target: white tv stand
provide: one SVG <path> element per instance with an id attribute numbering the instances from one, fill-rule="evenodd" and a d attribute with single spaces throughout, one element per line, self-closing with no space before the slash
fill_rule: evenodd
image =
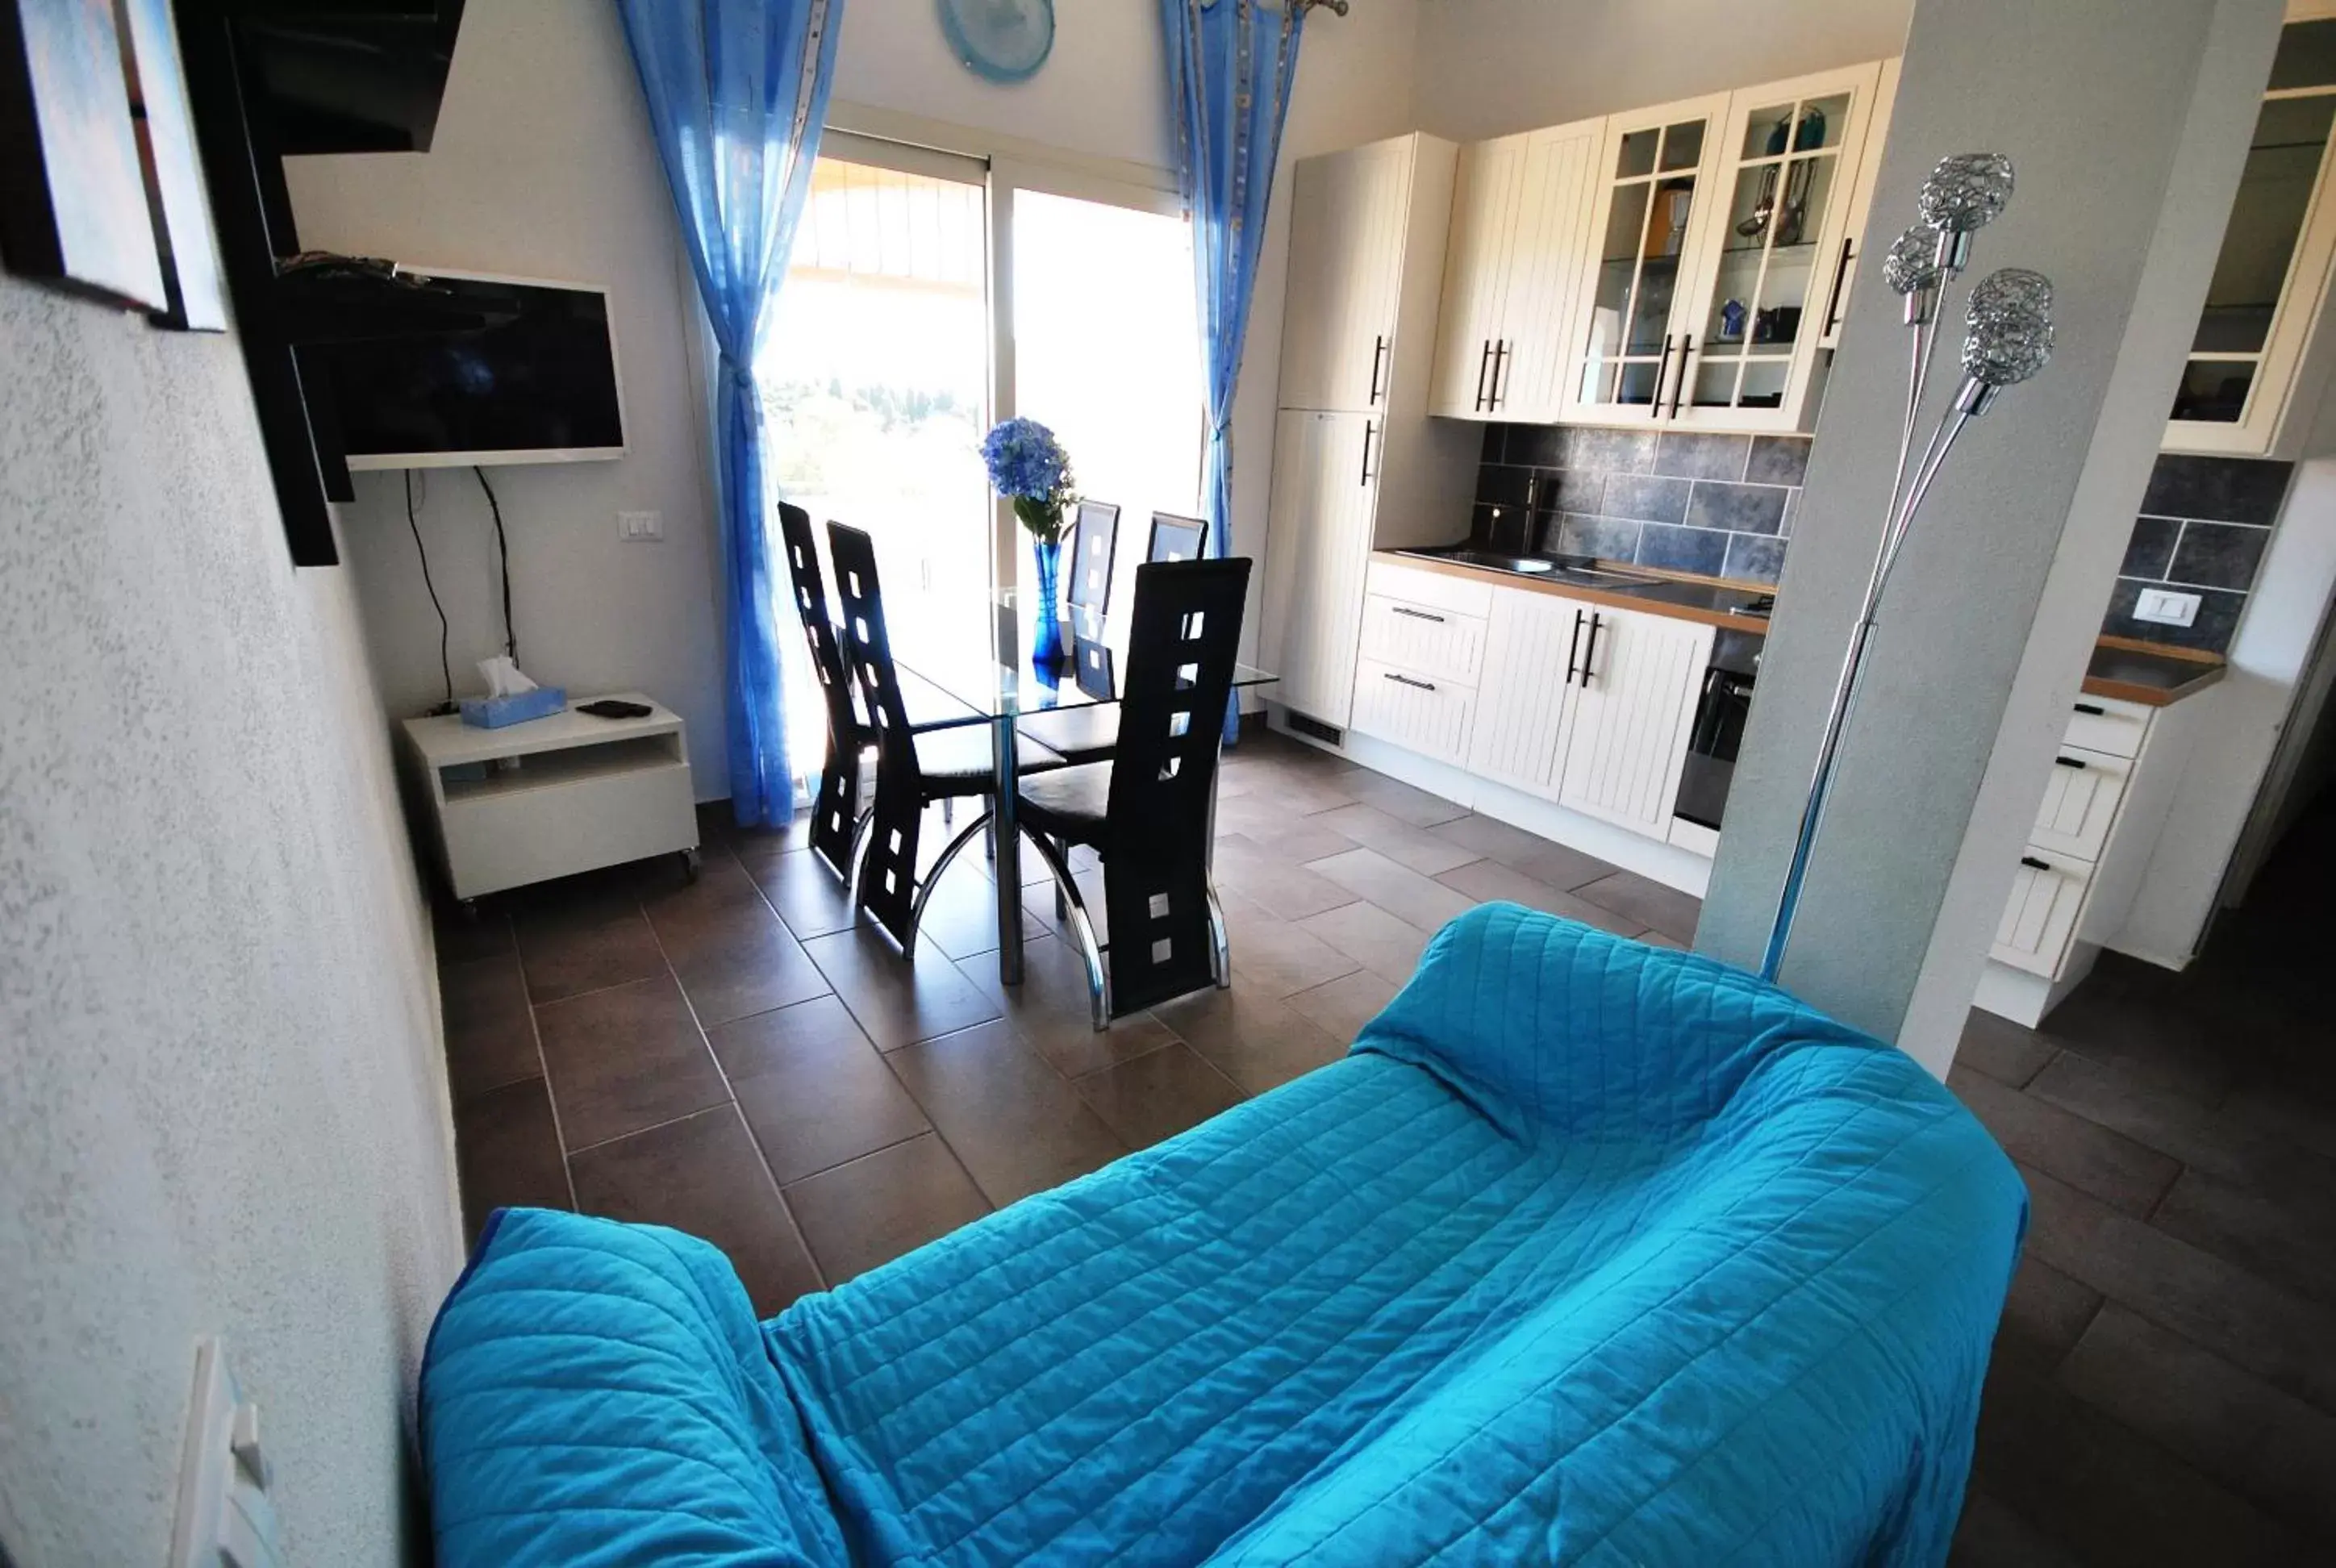
<path id="1" fill-rule="evenodd" d="M 436 850 L 453 892 L 467 907 L 484 894 L 665 853 L 678 853 L 692 878 L 696 874 L 699 842 L 682 718 L 638 693 L 618 693 L 617 698 L 649 706 L 647 717 L 609 720 L 576 711 L 576 699 L 561 713 L 495 729 L 470 726 L 454 714 L 404 720 L 405 757 L 422 797 L 429 802 Z"/>

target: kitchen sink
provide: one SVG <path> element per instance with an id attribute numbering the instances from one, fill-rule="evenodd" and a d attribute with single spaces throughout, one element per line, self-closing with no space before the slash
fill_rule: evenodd
<path id="1" fill-rule="evenodd" d="M 1642 574 L 1597 566 L 1585 558 L 1552 558 L 1520 556 L 1465 546 L 1406 549 L 1399 553 L 1587 586 L 1624 589 L 1654 583 L 1660 579 Z"/>

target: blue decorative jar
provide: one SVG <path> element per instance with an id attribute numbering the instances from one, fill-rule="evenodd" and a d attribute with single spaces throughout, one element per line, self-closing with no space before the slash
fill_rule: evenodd
<path id="1" fill-rule="evenodd" d="M 1035 626 L 1031 655 L 1033 667 L 1050 671 L 1058 667 L 1064 657 L 1058 593 L 1061 541 L 1032 539 L 1037 569 L 1035 589 Z"/>

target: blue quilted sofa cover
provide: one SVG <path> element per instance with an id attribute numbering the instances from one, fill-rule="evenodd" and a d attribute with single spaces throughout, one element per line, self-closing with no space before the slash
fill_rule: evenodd
<path id="1" fill-rule="evenodd" d="M 443 1310 L 425 1358 L 422 1421 L 442 1564 L 1245 1563 L 1939 1564 L 1960 1510 L 1982 1376 L 2025 1222 L 2026 1195 L 2010 1162 L 1972 1118 L 1912 1060 L 1732 969 L 1502 904 L 1455 920 L 1347 1058 L 1061 1189 L 1027 1200 L 758 1325 L 721 1254 L 677 1232 L 533 1210 L 501 1212 Z"/>

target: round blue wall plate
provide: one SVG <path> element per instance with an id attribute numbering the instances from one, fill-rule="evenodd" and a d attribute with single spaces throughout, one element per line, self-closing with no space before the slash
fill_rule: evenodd
<path id="1" fill-rule="evenodd" d="M 969 70 L 990 81 L 1007 83 L 1024 81 L 1035 73 L 1048 57 L 1056 34 L 1053 0 L 938 0 L 942 27 L 954 53 Z"/>

